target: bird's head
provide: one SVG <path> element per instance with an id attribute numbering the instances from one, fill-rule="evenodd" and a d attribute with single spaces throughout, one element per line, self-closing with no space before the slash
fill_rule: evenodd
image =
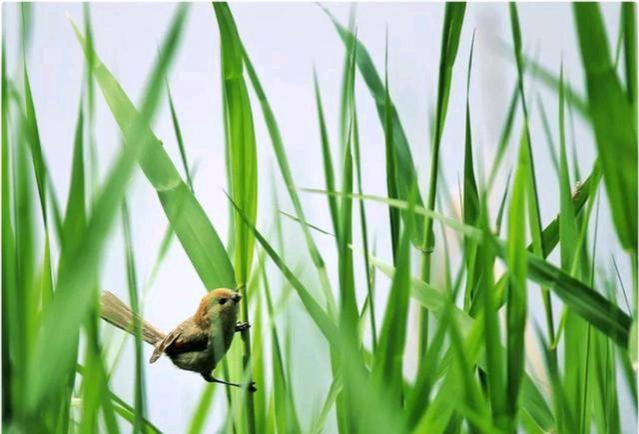
<path id="1" fill-rule="evenodd" d="M 219 321 L 224 324 L 228 322 L 234 325 L 237 318 L 239 303 L 242 297 L 240 293 L 230 289 L 222 288 L 218 288 L 206 294 L 201 301 L 195 316 L 197 321 L 202 325 L 210 325 L 214 322 Z"/>

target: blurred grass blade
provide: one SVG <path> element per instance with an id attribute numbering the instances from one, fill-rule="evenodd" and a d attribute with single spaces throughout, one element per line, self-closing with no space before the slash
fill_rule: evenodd
<path id="1" fill-rule="evenodd" d="M 385 392 L 386 399 L 400 403 L 403 393 L 403 372 L 404 348 L 406 341 L 408 312 L 411 281 L 410 256 L 410 232 L 411 228 L 407 225 L 401 238 L 398 250 L 397 266 L 394 272 L 380 334 L 379 347 L 374 359 L 373 378 L 379 381 Z"/>
<path id="2" fill-rule="evenodd" d="M 394 110 L 390 96 L 388 72 L 388 30 L 386 33 L 385 58 L 384 95 L 384 126 L 386 178 L 387 190 L 387 196 L 392 199 L 399 199 L 398 193 L 397 154 L 396 148 L 393 142 L 393 127 L 392 114 Z M 393 262 L 396 266 L 397 249 L 398 249 L 400 230 L 400 215 L 399 210 L 389 206 L 389 217 L 391 241 L 391 245 L 393 256 Z"/>
<path id="3" fill-rule="evenodd" d="M 623 247 L 637 255 L 637 137 L 636 101 L 634 105 L 627 98 L 614 69 L 608 47 L 608 41 L 602 17 L 598 5 L 594 3 L 581 3 L 573 6 L 583 66 L 585 70 L 590 118 L 594 129 L 599 156 L 601 160 L 607 193 L 617 234 Z"/>
<path id="4" fill-rule="evenodd" d="M 526 252 L 526 196 L 526 180 L 529 169 L 526 154 L 526 144 L 522 142 L 519 153 L 519 159 L 516 171 L 509 210 L 508 224 L 507 260 L 509 271 L 509 279 L 508 296 L 506 306 L 507 325 L 506 329 L 507 341 L 507 396 L 506 407 L 508 418 L 507 430 L 511 431 L 517 428 L 517 413 L 520 388 L 524 370 L 524 358 L 525 354 L 524 335 L 527 313 L 527 298 L 526 279 L 527 275 Z"/>
<path id="5" fill-rule="evenodd" d="M 56 295 L 44 314 L 40 331 L 34 352 L 34 356 L 29 363 L 29 376 L 27 412 L 33 415 L 48 396 L 54 396 L 62 385 L 64 374 L 74 369 L 74 364 L 70 357 L 73 353 L 73 347 L 82 321 L 86 316 L 93 293 L 86 288 L 87 282 L 93 282 L 97 276 L 101 247 L 104 243 L 135 165 L 151 141 L 148 128 L 149 123 L 155 111 L 162 82 L 176 48 L 184 21 L 186 9 L 181 6 L 174 18 L 164 43 L 160 58 L 151 74 L 145 94 L 140 114 L 135 116 L 126 134 L 127 146 L 118 156 L 114 165 L 95 204 L 81 243 L 74 249 L 62 257 Z M 47 364 L 37 363 L 42 360 L 48 360 Z"/>
<path id="6" fill-rule="evenodd" d="M 203 388 L 198 404 L 197 404 L 188 429 L 188 434 L 198 434 L 203 432 L 207 419 L 210 407 L 212 403 L 216 389 L 216 383 L 208 384 Z"/>
<path id="7" fill-rule="evenodd" d="M 572 310 L 601 331 L 622 347 L 627 348 L 631 321 L 629 316 L 616 305 L 612 303 L 595 290 L 546 261 L 527 252 L 527 259 L 528 277 L 543 286 L 549 288 Z M 499 256 L 505 257 L 505 251 L 501 243 L 497 241 L 497 251 Z"/>
<path id="8" fill-rule="evenodd" d="M 146 385 L 144 369 L 144 360 L 142 334 L 142 324 L 141 320 L 137 279 L 136 272 L 135 259 L 131 234 L 131 223 L 127 203 L 124 199 L 122 206 L 122 219 L 125 244 L 125 251 L 127 279 L 131 309 L 133 313 L 133 325 L 135 341 L 135 371 L 134 399 L 136 411 L 134 424 L 133 428 L 135 433 L 142 432 L 146 411 Z"/>

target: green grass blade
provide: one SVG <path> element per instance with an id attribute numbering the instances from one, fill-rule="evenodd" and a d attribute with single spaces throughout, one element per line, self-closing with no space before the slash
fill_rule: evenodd
<path id="1" fill-rule="evenodd" d="M 506 408 L 508 419 L 507 426 L 509 431 L 515 430 L 517 426 L 517 415 L 519 394 L 524 368 L 524 358 L 525 354 L 524 335 L 527 313 L 527 297 L 526 278 L 527 274 L 526 253 L 526 231 L 525 227 L 526 199 L 526 187 L 528 171 L 525 144 L 521 144 L 518 166 L 515 173 L 514 183 L 509 210 L 507 253 L 507 261 L 509 269 L 509 281 L 508 296 L 506 306 L 507 325 L 506 329 L 507 351 L 507 397 Z"/>
<path id="2" fill-rule="evenodd" d="M 622 23 L 624 39 L 624 50 L 626 89 L 629 102 L 634 107 L 635 113 L 634 118 L 636 127 L 637 93 L 637 40 L 636 17 L 636 5 L 631 2 L 623 2 L 621 6 L 622 10 Z"/>
<path id="3" fill-rule="evenodd" d="M 133 428 L 135 433 L 142 432 L 146 411 L 146 392 L 144 368 L 144 356 L 142 347 L 143 343 L 142 338 L 142 329 L 136 272 L 135 259 L 131 234 L 131 223 L 127 204 L 125 199 L 122 205 L 122 219 L 125 244 L 125 252 L 127 276 L 130 304 L 134 319 L 133 324 L 135 340 L 135 366 L 134 370 L 135 374 L 134 396 L 135 408 L 135 420 Z"/>
<path id="4" fill-rule="evenodd" d="M 439 158 L 442 136 L 447 112 L 453 66 L 456 59 L 466 6 L 464 2 L 454 3 L 446 3 L 442 32 L 439 69 L 434 141 L 432 148 L 426 204 L 426 209 L 435 210 L 437 190 L 437 183 L 439 176 Z M 422 255 L 421 276 L 426 282 L 430 281 L 432 252 L 434 248 L 434 241 L 433 220 L 427 216 L 424 223 L 424 234 L 422 248 Z M 427 310 L 422 310 L 420 319 L 418 359 L 419 366 L 423 369 L 426 363 L 425 357 L 428 344 L 428 314 Z"/>
<path id="5" fill-rule="evenodd" d="M 379 381 L 385 391 L 385 400 L 401 402 L 403 382 L 403 371 L 404 347 L 406 342 L 409 301 L 411 281 L 410 256 L 410 227 L 406 227 L 400 241 L 397 260 L 397 267 L 393 274 L 393 278 L 380 333 L 380 338 L 378 350 L 375 354 L 373 372 L 373 378 Z"/>
<path id="6" fill-rule="evenodd" d="M 203 388 L 202 393 L 199 399 L 189 425 L 188 432 L 190 434 L 198 434 L 203 432 L 207 419 L 209 413 L 209 409 L 213 400 L 215 392 L 217 389 L 215 383 L 212 384 L 208 384 Z"/>
<path id="7" fill-rule="evenodd" d="M 636 105 L 630 103 L 616 75 L 609 52 L 607 35 L 598 5 L 594 3 L 574 4 L 574 12 L 582 61 L 585 70 L 590 118 L 595 132 L 596 142 L 603 169 L 604 179 L 615 226 L 619 240 L 624 248 L 637 254 L 637 148 Z"/>
<path id="8" fill-rule="evenodd" d="M 25 410 L 34 415 L 48 396 L 54 396 L 64 382 L 65 374 L 75 368 L 70 357 L 73 353 L 73 346 L 81 323 L 90 305 L 92 294 L 86 287 L 87 282 L 92 282 L 97 276 L 97 269 L 100 258 L 100 248 L 105 241 L 135 164 L 144 151 L 149 142 L 148 126 L 157 105 L 160 88 L 178 42 L 184 20 L 186 9 L 180 8 L 173 21 L 164 44 L 161 56 L 151 75 L 140 114 L 133 119 L 133 123 L 127 132 L 126 139 L 129 144 L 120 154 L 96 202 L 81 244 L 62 258 L 56 295 L 44 314 L 40 331 L 32 359 L 28 367 L 30 374 L 28 389 L 29 399 Z M 51 363 L 41 364 L 36 362 L 47 359 Z"/>
<path id="9" fill-rule="evenodd" d="M 393 126 L 392 115 L 394 111 L 391 100 L 388 79 L 388 31 L 386 34 L 384 97 L 384 130 L 386 166 L 387 196 L 392 199 L 399 199 L 399 192 L 397 170 L 397 153 L 396 148 L 393 142 Z M 397 250 L 399 242 L 400 228 L 400 215 L 399 210 L 389 206 L 389 220 L 390 226 L 391 244 L 393 256 L 393 263 L 396 264 Z"/>
<path id="10" fill-rule="evenodd" d="M 181 129 L 171 93 L 170 88 L 167 81 L 167 95 L 169 103 L 170 110 L 173 127 L 177 142 L 183 168 L 187 181 L 187 183 L 192 192 L 194 192 L 193 183 L 192 177 L 190 172 L 182 135 Z"/>
<path id="11" fill-rule="evenodd" d="M 334 171 L 327 129 L 324 117 L 324 112 L 321 99 L 320 91 L 315 70 L 313 72 L 315 95 L 318 117 L 318 121 L 320 129 L 320 134 L 324 171 L 326 186 L 329 191 L 335 190 L 335 180 Z M 337 234 L 339 222 L 338 215 L 338 206 L 335 197 L 327 197 L 334 232 Z"/>
<path id="12" fill-rule="evenodd" d="M 156 190 L 164 210 L 174 230 L 205 286 L 209 290 L 221 287 L 234 288 L 235 284 L 234 272 L 223 245 L 213 226 L 202 208 L 180 176 L 161 143 L 148 128 L 146 133 L 151 137 L 148 150 L 140 161 L 140 165 L 148 179 Z M 130 134 L 132 120 L 137 116 L 137 111 L 124 91 L 113 76 L 95 55 L 94 75 L 117 122 L 126 137 Z M 78 37 L 86 52 L 87 47 L 79 32 Z"/>
<path id="13" fill-rule="evenodd" d="M 291 172 L 283 141 L 273 112 L 254 68 L 246 51 L 244 51 L 244 60 L 250 80 L 259 100 L 264 118 L 279 167 L 297 216 L 302 222 L 306 221 L 305 215 L 303 211 Z M 302 228 L 306 244 L 313 262 L 318 273 L 318 275 L 325 298 L 330 317 L 336 318 L 337 310 L 334 298 L 331 289 L 327 271 L 323 258 L 313 239 L 307 226 L 303 223 Z"/>
<path id="14" fill-rule="evenodd" d="M 287 380 L 280 340 L 275 324 L 275 314 L 272 301 L 269 282 L 268 281 L 265 268 L 262 268 L 262 277 L 270 325 L 272 361 L 273 394 L 274 400 L 275 422 L 278 432 L 286 432 L 288 429 L 292 432 L 301 432 L 301 430 L 293 401 L 289 392 L 291 386 Z"/>
<path id="15" fill-rule="evenodd" d="M 233 200 L 242 210 L 251 223 L 255 224 L 257 216 L 257 153 L 252 113 L 248 93 L 243 75 L 243 49 L 231 11 L 226 3 L 213 3 L 216 18 L 220 34 L 223 94 L 224 98 L 225 125 L 230 193 Z M 245 288 L 242 303 L 242 320 L 249 323 L 248 293 L 246 288 L 250 274 L 253 256 L 255 240 L 250 228 L 240 223 L 239 214 L 233 213 L 234 245 L 234 260 L 236 279 L 240 288 Z M 246 419 L 248 426 L 248 432 L 252 434 L 256 433 L 255 396 L 250 393 L 245 393 Z M 243 331 L 242 340 L 244 344 L 243 365 L 247 381 L 252 381 L 251 364 L 251 346 L 249 333 Z"/>
<path id="16" fill-rule="evenodd" d="M 355 293 L 353 254 L 350 248 L 352 241 L 352 199 L 351 195 L 353 190 L 353 149 L 357 133 L 357 121 L 356 106 L 354 97 L 355 75 L 355 67 L 357 55 L 356 45 L 352 43 L 348 50 L 348 57 L 346 93 L 348 97 L 342 102 L 348 106 L 343 110 L 348 116 L 348 128 L 346 134 L 342 169 L 342 189 L 347 194 L 340 196 L 339 213 L 340 220 L 338 236 L 338 269 L 340 296 L 340 328 L 342 333 L 347 335 L 352 340 L 351 344 L 356 345 L 355 334 L 358 316 L 358 311 Z"/>
<path id="17" fill-rule="evenodd" d="M 392 142 L 396 157 L 398 197 L 404 200 L 408 200 L 413 185 L 417 185 L 417 175 L 409 144 L 396 110 L 392 102 L 390 106 L 386 105 L 385 88 L 368 52 L 362 43 L 348 30 L 337 21 L 329 12 L 325 10 L 334 25 L 347 50 L 354 43 L 357 51 L 357 66 L 375 102 L 380 122 L 385 125 L 388 111 L 392 124 Z M 418 246 L 422 246 L 423 223 L 421 218 L 416 218 L 413 224 L 414 229 L 413 243 Z M 421 198 L 418 194 L 417 204 L 422 205 Z"/>
<path id="18" fill-rule="evenodd" d="M 85 181 L 84 152 L 84 143 L 83 139 L 84 127 L 84 118 L 81 102 L 80 104 L 74 138 L 71 178 L 63 226 L 63 239 L 67 248 L 72 248 L 82 241 L 77 237 L 86 224 Z"/>
<path id="19" fill-rule="evenodd" d="M 311 294 L 288 267 L 263 236 L 250 222 L 244 215 L 240 208 L 229 198 L 229 199 L 242 218 L 243 223 L 251 228 L 258 242 L 295 290 L 309 314 L 329 343 L 337 345 L 339 341 L 339 332 L 334 322 L 315 300 Z"/>

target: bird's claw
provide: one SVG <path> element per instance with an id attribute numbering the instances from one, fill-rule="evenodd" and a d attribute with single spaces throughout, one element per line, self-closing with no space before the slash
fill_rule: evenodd
<path id="1" fill-rule="evenodd" d="M 235 331 L 240 332 L 244 331 L 249 329 L 251 325 L 247 322 L 237 322 L 235 327 Z"/>

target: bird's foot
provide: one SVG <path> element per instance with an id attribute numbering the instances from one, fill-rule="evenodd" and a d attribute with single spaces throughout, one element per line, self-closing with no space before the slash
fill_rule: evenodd
<path id="1" fill-rule="evenodd" d="M 202 374 L 202 376 L 207 382 L 223 384 L 229 386 L 235 387 L 242 388 L 246 387 L 248 391 L 252 393 L 257 391 L 254 380 L 245 385 L 236 383 L 234 383 L 223 380 L 218 379 L 209 374 Z"/>
<path id="2" fill-rule="evenodd" d="M 235 331 L 237 332 L 241 332 L 249 329 L 251 325 L 247 322 L 237 322 L 235 326 Z"/>

